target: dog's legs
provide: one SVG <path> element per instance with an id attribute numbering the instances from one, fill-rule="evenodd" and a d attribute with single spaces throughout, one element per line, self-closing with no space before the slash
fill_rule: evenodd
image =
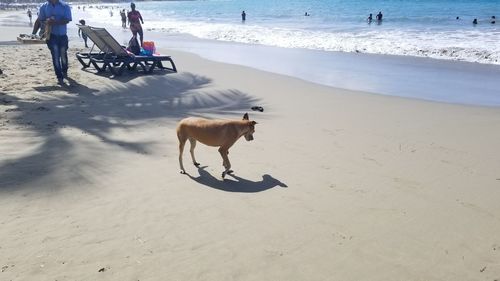
<path id="1" fill-rule="evenodd" d="M 229 174 L 233 172 L 234 171 L 230 170 L 231 166 L 228 156 L 228 147 L 221 146 L 219 149 L 220 154 L 223 159 L 223 165 L 225 169 L 222 174 L 222 178 L 224 178 L 226 174 Z"/>
<path id="2" fill-rule="evenodd" d="M 179 171 L 183 174 L 185 174 L 185 170 L 183 166 L 183 161 L 182 156 L 185 144 L 187 139 L 179 134 L 178 133 L 179 143 L 179 162 L 181 171 Z"/>
<path id="3" fill-rule="evenodd" d="M 190 144 L 190 153 L 192 158 L 193 164 L 197 167 L 201 164 L 199 163 L 195 160 L 194 151 L 194 150 L 196 146 L 196 140 L 193 138 L 189 138 Z"/>
<path id="4" fill-rule="evenodd" d="M 234 171 L 230 169 L 231 167 L 231 163 L 230 165 L 228 154 L 229 156 L 229 150 L 226 151 L 227 162 L 229 167 L 228 168 L 226 172 L 226 174 L 230 174 L 234 172 Z"/>

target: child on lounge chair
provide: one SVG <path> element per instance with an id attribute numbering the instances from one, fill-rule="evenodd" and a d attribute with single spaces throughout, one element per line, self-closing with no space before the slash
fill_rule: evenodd
<path id="1" fill-rule="evenodd" d="M 87 41 L 87 35 L 80 30 L 82 29 L 78 29 L 78 36 L 82 38 L 83 38 L 85 45 L 86 48 L 88 48 Z M 83 26 L 84 26 L 86 22 L 84 22 L 86 21 L 82 19 L 78 22 Z"/>

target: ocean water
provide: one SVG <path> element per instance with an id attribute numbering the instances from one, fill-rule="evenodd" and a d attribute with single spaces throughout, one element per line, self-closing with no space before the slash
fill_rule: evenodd
<path id="1" fill-rule="evenodd" d="M 500 0 L 310 0 L 306 1 L 292 0 L 206 0 L 202 1 L 175 1 L 137 2 L 137 8 L 142 14 L 145 21 L 144 29 L 173 34 L 189 34 L 199 38 L 288 48 L 411 56 L 464 61 L 500 65 Z M 83 12 L 73 5 L 77 17 L 84 17 L 89 25 L 102 26 L 121 26 L 118 8 L 129 8 L 126 3 L 108 5 L 106 9 L 88 8 Z M 365 20 L 370 12 L 374 17 L 380 10 L 384 15 L 384 20 L 380 23 L 374 21 L 370 24 Z M 244 9 L 248 19 L 243 24 L 240 14 Z M 497 17 L 497 24 L 491 24 L 489 20 L 493 15 Z M 474 17 L 480 22 L 476 25 L 471 24 Z M 110 16 L 110 7 L 113 7 L 113 16 Z M 306 11 L 311 16 L 303 16 Z"/>

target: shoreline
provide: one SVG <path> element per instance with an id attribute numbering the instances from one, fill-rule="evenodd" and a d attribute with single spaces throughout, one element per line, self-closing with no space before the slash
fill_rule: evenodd
<path id="1" fill-rule="evenodd" d="M 500 87 L 500 65 L 475 63 L 460 61 L 453 61 L 407 56 L 368 54 L 310 50 L 306 49 L 292 49 L 276 47 L 200 39 L 184 35 L 170 35 L 163 39 L 160 34 L 151 37 L 168 49 L 191 52 L 210 60 L 226 63 L 246 66 L 265 71 L 288 76 L 323 85 L 341 89 L 366 92 L 375 94 L 438 102 L 466 105 L 494 107 L 500 106 L 500 96 L 497 91 Z M 351 75 L 356 72 L 356 76 Z"/>
<path id="2" fill-rule="evenodd" d="M 500 97 L 497 93 L 500 88 L 500 65 L 475 63 L 460 61 L 452 61 L 408 56 L 386 55 L 339 52 L 286 48 L 202 39 L 186 34 L 167 35 L 153 30 L 149 35 L 149 40 L 155 41 L 158 49 L 176 50 L 193 53 L 210 60 L 219 62 L 245 66 L 264 71 L 288 76 L 334 88 L 365 92 L 374 94 L 436 102 L 475 106 L 500 107 Z M 108 28 L 119 43 L 127 44 L 130 31 L 118 28 Z M 148 31 L 146 31 L 146 41 L 148 41 Z"/>

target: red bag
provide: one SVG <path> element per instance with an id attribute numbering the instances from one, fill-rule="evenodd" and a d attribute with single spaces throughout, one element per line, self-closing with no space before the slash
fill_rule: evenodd
<path id="1" fill-rule="evenodd" d="M 143 48 L 146 54 L 148 55 L 152 55 L 156 53 L 156 50 L 155 45 L 153 41 L 144 41 L 143 44 Z"/>

